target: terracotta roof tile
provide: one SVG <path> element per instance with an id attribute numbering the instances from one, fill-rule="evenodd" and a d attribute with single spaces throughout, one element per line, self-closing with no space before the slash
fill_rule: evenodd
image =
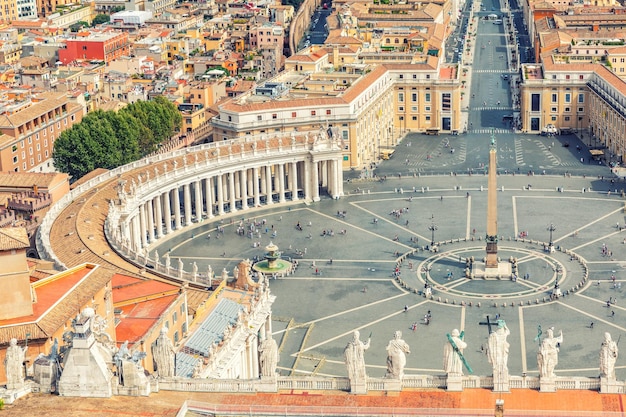
<path id="1" fill-rule="evenodd" d="M 0 228 L 0 250 L 6 251 L 8 250 L 28 248 L 30 245 L 29 239 L 25 228 L 19 227 L 11 227 L 7 228 Z"/>

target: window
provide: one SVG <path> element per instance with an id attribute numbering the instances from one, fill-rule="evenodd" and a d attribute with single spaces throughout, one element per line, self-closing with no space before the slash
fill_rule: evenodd
<path id="1" fill-rule="evenodd" d="M 555 115 L 551 116 L 551 121 L 553 121 L 553 122 L 557 120 L 557 116 L 553 116 Z"/>
<path id="2" fill-rule="evenodd" d="M 565 76 L 566 80 L 569 80 L 570 79 L 570 75 L 568 74 Z"/>
<path id="3" fill-rule="evenodd" d="M 21 148 L 24 148 L 25 144 L 23 140 L 20 142 Z"/>
<path id="4" fill-rule="evenodd" d="M 22 155 L 21 156 L 23 160 L 26 156 L 26 155 L 25 151 L 22 151 Z"/>
<path id="5" fill-rule="evenodd" d="M 326 115 L 331 115 L 331 110 L 329 109 L 326 110 Z"/>
<path id="6" fill-rule="evenodd" d="M 412 116 L 412 120 L 415 121 L 417 121 L 417 116 Z"/>
<path id="7" fill-rule="evenodd" d="M 584 108 L 583 107 L 579 107 L 578 109 L 578 113 L 582 113 L 584 112 Z"/>
<path id="8" fill-rule="evenodd" d="M 28 143 L 31 144 L 32 144 L 32 137 L 29 137 L 28 139 Z"/>
<path id="9" fill-rule="evenodd" d="M 413 79 L 417 79 L 417 74 L 413 74 Z"/>
<path id="10" fill-rule="evenodd" d="M 426 117 L 425 115 L 425 120 L 428 121 L 432 120 L 431 119 L 431 116 L 427 115 Z"/>
<path id="11" fill-rule="evenodd" d="M 174 343 L 178 343 L 179 341 L 180 335 L 179 337 L 179 333 L 177 330 L 174 334 Z"/>
<path id="12" fill-rule="evenodd" d="M 38 142 L 36 145 L 36 150 L 39 151 L 40 151 L 40 145 Z"/>
<path id="13" fill-rule="evenodd" d="M 411 97 L 411 101 L 413 102 L 417 102 L 418 98 L 418 97 L 417 93 L 412 93 Z"/>
<path id="14" fill-rule="evenodd" d="M 552 113 L 556 113 L 557 111 L 557 107 L 551 107 L 551 111 Z"/>
<path id="15" fill-rule="evenodd" d="M 429 93 L 425 93 L 425 100 L 426 102 L 430 102 L 431 100 L 431 94 Z"/>
<path id="16" fill-rule="evenodd" d="M 262 115 L 257 115 L 257 121 L 262 121 Z"/>
<path id="17" fill-rule="evenodd" d="M 564 110 L 564 112 L 568 112 L 567 113 L 571 112 L 571 108 L 569 107 L 565 107 Z"/>
<path id="18" fill-rule="evenodd" d="M 418 111 L 417 108 L 418 110 L 417 106 L 412 106 L 411 109 L 412 112 L 416 112 Z"/>
<path id="19" fill-rule="evenodd" d="M 12 148 L 12 152 L 16 152 L 18 148 L 17 145 L 13 145 Z"/>
<path id="20" fill-rule="evenodd" d="M 44 141 L 44 147 L 47 147 L 48 146 L 48 142 L 46 138 Z"/>
<path id="21" fill-rule="evenodd" d="M 38 162 L 41 162 L 42 158 L 41 159 L 41 154 L 38 154 L 38 158 L 37 156 Z"/>
<path id="22" fill-rule="evenodd" d="M 311 111 L 311 116 L 316 116 L 316 111 L 314 110 Z"/>
<path id="23" fill-rule="evenodd" d="M 431 107 L 430 106 L 426 106 L 425 109 L 426 112 L 430 112 L 431 111 Z"/>
<path id="24" fill-rule="evenodd" d="M 570 116 L 565 116 L 564 119 L 566 121 L 570 121 Z"/>
<path id="25" fill-rule="evenodd" d="M 399 118 L 400 121 L 403 121 L 404 119 L 403 115 L 402 117 L 401 115 Z"/>
<path id="26" fill-rule="evenodd" d="M 275 113 L 273 114 L 272 115 L 272 119 L 277 119 L 277 114 Z"/>
<path id="27" fill-rule="evenodd" d="M 403 74 L 399 74 L 399 78 L 402 79 L 404 78 L 404 75 Z"/>
<path id="28" fill-rule="evenodd" d="M 557 94 L 553 93 L 552 95 L 551 93 L 551 102 L 553 103 L 557 103 L 558 101 L 558 99 Z"/>
<path id="29" fill-rule="evenodd" d="M 297 112 L 292 112 L 291 115 L 292 118 L 296 118 L 297 116 Z"/>
<path id="30" fill-rule="evenodd" d="M 15 156 L 13 158 L 13 163 L 17 163 L 18 162 L 18 158 L 19 157 Z"/>
<path id="31" fill-rule="evenodd" d="M 24 162 L 23 165 L 23 170 L 26 170 L 27 168 L 26 162 Z"/>
<path id="32" fill-rule="evenodd" d="M 33 148 L 31 147 L 29 147 L 29 155 L 33 155 Z"/>
<path id="33" fill-rule="evenodd" d="M 45 157 L 48 158 L 49 156 L 49 151 L 47 150 L 45 150 Z"/>
<path id="34" fill-rule="evenodd" d="M 178 316 L 177 312 L 174 312 L 172 316 L 172 322 L 175 323 L 177 322 Z"/>
<path id="35" fill-rule="evenodd" d="M 578 103 L 584 103 L 584 95 L 583 93 L 579 93 L 578 96 Z"/>
<path id="36" fill-rule="evenodd" d="M 447 112 L 451 111 L 451 94 L 449 93 L 443 93 L 442 96 L 442 111 L 447 111 Z"/>
<path id="37" fill-rule="evenodd" d="M 404 111 L 404 106 L 399 106 L 398 109 L 398 111 Z"/>
<path id="38" fill-rule="evenodd" d="M 540 94 L 532 94 L 531 97 L 531 111 L 536 112 L 540 111 Z"/>
<path id="39" fill-rule="evenodd" d="M 400 92 L 402 93 L 398 93 L 398 102 L 404 102 L 404 93 Z"/>
<path id="40" fill-rule="evenodd" d="M 565 96 L 565 103 L 570 103 L 571 101 L 571 95 L 570 93 L 566 93 Z"/>

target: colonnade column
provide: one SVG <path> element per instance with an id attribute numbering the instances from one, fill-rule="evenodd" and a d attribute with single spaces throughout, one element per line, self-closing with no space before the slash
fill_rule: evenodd
<path id="1" fill-rule="evenodd" d="M 132 238 L 132 248 L 135 252 L 136 251 L 140 248 L 141 248 L 141 242 L 140 221 L 140 217 L 138 216 L 134 216 L 131 222 Z"/>
<path id="2" fill-rule="evenodd" d="M 175 230 L 179 230 L 181 227 L 181 218 L 180 197 L 179 188 L 177 187 L 173 189 L 174 199 L 174 212 Z"/>
<path id="3" fill-rule="evenodd" d="M 223 176 L 219 174 L 216 178 L 217 186 L 217 193 L 218 211 L 217 215 L 223 215 L 224 213 L 224 199 L 223 180 Z"/>
<path id="4" fill-rule="evenodd" d="M 166 234 L 167 234 L 171 233 L 172 229 L 171 224 L 171 215 L 172 217 L 171 208 L 170 195 L 170 191 L 168 191 L 163 194 L 164 222 L 165 220 L 165 230 Z"/>
<path id="5" fill-rule="evenodd" d="M 140 244 L 139 248 L 143 247 L 147 247 L 146 225 L 146 219 L 145 204 L 143 204 L 139 206 L 139 222 Z"/>
<path id="6" fill-rule="evenodd" d="M 201 187 L 201 181 L 197 179 L 194 183 L 194 188 L 195 208 L 196 220 L 197 222 L 201 222 L 203 218 L 202 216 L 203 212 L 203 205 Z"/>
<path id="7" fill-rule="evenodd" d="M 266 200 L 267 198 L 266 204 L 268 205 L 273 204 L 272 195 L 272 180 L 271 165 L 267 165 L 265 171 L 266 194 Z"/>
<path id="8" fill-rule="evenodd" d="M 278 180 L 279 198 L 279 202 L 284 204 L 285 200 L 285 168 L 284 164 L 279 164 L 278 167 Z"/>
<path id="9" fill-rule="evenodd" d="M 311 201 L 312 199 L 311 186 L 311 165 L 308 161 L 304 161 L 304 190 L 305 200 L 307 201 Z"/>
<path id="10" fill-rule="evenodd" d="M 314 202 L 320 201 L 319 186 L 319 162 L 313 162 L 311 167 L 312 173 L 312 182 L 311 184 L 313 188 L 313 194 L 312 192 L 313 200 Z"/>
<path id="11" fill-rule="evenodd" d="M 259 371 L 259 364 L 258 343 L 258 339 L 256 335 L 251 335 L 251 339 L 252 343 L 251 342 L 252 350 L 252 368 L 253 372 L 251 376 L 253 378 L 258 378 L 260 372 Z"/>
<path id="12" fill-rule="evenodd" d="M 209 219 L 214 217 L 213 212 L 213 206 L 214 208 L 213 201 L 213 177 L 205 178 L 205 193 L 206 209 L 207 215 Z"/>
<path id="13" fill-rule="evenodd" d="M 260 200 L 259 179 L 259 168 L 254 166 L 253 170 L 252 181 L 253 186 L 254 202 L 254 206 L 257 207 L 260 205 Z"/>
<path id="14" fill-rule="evenodd" d="M 289 170 L 290 186 L 292 194 L 292 201 L 296 201 L 299 199 L 298 196 L 298 187 L 297 166 L 297 162 L 292 162 Z"/>
<path id="15" fill-rule="evenodd" d="M 163 224 L 161 200 L 161 196 L 157 195 L 153 200 L 153 206 L 155 210 L 156 239 L 160 239 L 163 235 Z"/>
<path id="16" fill-rule="evenodd" d="M 337 194 L 338 196 L 342 196 L 344 195 L 343 184 L 343 179 L 342 160 L 340 159 L 335 161 L 336 163 L 336 169 L 335 176 L 337 183 Z"/>
<path id="17" fill-rule="evenodd" d="M 236 200 L 235 187 L 235 182 L 234 173 L 230 173 L 228 176 L 229 186 L 230 208 L 230 212 L 232 213 L 237 211 L 236 204 L 237 198 Z"/>
<path id="18" fill-rule="evenodd" d="M 152 200 L 148 200 L 145 204 L 145 208 L 147 219 L 148 238 L 151 243 L 155 241 L 154 218 L 154 212 L 153 207 Z"/>
<path id="19" fill-rule="evenodd" d="M 185 222 L 185 226 L 189 226 L 191 224 L 192 214 L 191 193 L 190 188 L 190 184 L 188 183 L 183 186 L 184 208 Z"/>
<path id="20" fill-rule="evenodd" d="M 247 171 L 248 170 L 244 169 L 240 172 L 240 182 L 241 196 L 242 208 L 243 210 L 248 209 L 247 198 L 248 200 L 247 178 Z"/>

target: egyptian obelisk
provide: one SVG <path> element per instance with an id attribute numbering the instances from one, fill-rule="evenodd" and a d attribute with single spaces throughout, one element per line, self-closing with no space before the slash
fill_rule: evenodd
<path id="1" fill-rule="evenodd" d="M 487 224 L 486 241 L 486 258 L 485 265 L 486 271 L 491 268 L 498 269 L 497 244 L 498 240 L 497 219 L 497 154 L 495 138 L 492 130 L 491 145 L 489 155 L 488 184 Z"/>

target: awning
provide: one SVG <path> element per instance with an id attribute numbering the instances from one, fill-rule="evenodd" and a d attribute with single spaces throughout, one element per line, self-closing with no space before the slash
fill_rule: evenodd
<path id="1" fill-rule="evenodd" d="M 592 156 L 595 157 L 604 155 L 604 152 L 602 150 L 598 150 L 592 149 L 589 151 Z"/>

